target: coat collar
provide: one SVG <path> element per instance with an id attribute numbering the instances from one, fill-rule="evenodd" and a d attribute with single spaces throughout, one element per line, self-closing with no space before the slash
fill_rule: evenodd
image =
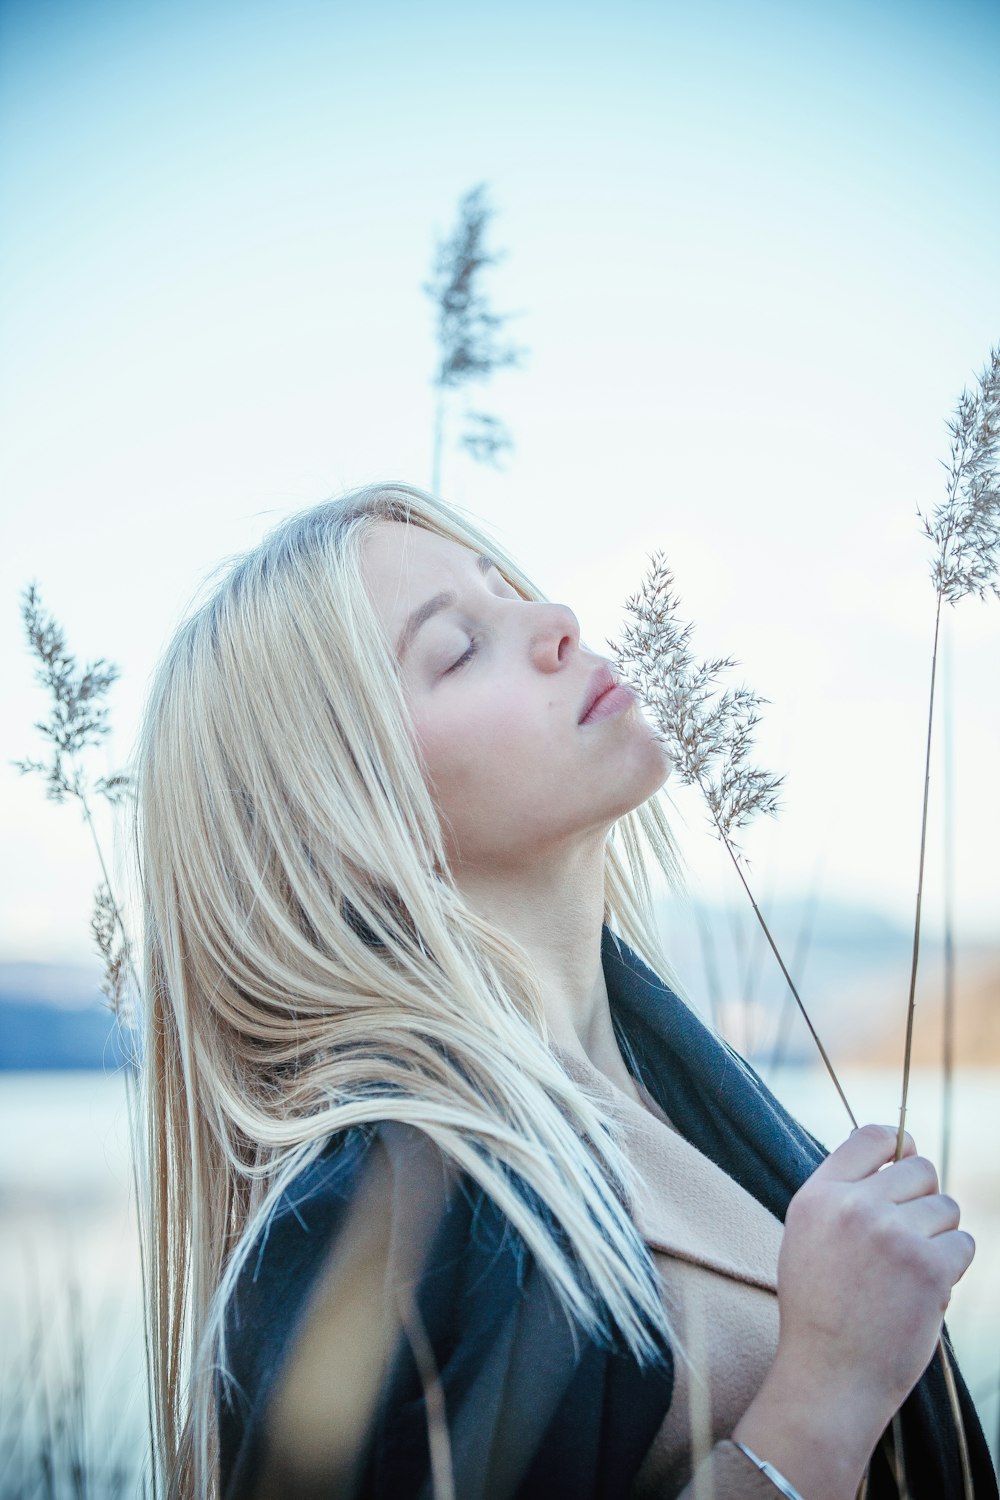
<path id="1" fill-rule="evenodd" d="M 631 1208 L 636 1227 L 649 1249 L 708 1269 L 727 1278 L 774 1292 L 782 1226 L 776 1218 L 654 1111 L 628 1097 L 587 1061 L 556 1048 L 562 1066 L 617 1126 L 619 1143 L 638 1179 Z M 731 1227 L 720 1237 L 719 1224 Z"/>
<path id="2" fill-rule="evenodd" d="M 783 1222 L 790 1199 L 826 1154 L 824 1148 L 788 1114 L 751 1067 L 700 1021 L 683 1001 L 605 924 L 602 933 L 602 962 L 613 1020 L 631 1049 L 642 1083 L 683 1136 Z"/>

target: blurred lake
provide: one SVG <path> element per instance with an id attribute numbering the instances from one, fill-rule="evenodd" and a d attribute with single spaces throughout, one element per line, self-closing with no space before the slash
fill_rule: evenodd
<path id="1" fill-rule="evenodd" d="M 146 1425 L 138 1265 L 124 1075 L 61 1073 L 0 1073 L 0 1497 L 6 1500 L 75 1493 L 101 1497 L 139 1494 L 146 1447 Z M 1000 1192 L 996 1142 L 1000 1136 L 1000 1069 L 965 1069 L 956 1077 L 950 1189 L 963 1205 L 963 1223 L 977 1239 L 977 1259 L 955 1292 L 948 1320 L 962 1367 L 995 1455 L 1000 1411 Z M 832 1085 L 821 1070 L 787 1067 L 767 1081 L 797 1117 L 831 1148 L 846 1136 L 850 1127 Z M 913 1073 L 908 1123 L 921 1152 L 939 1160 L 942 1110 L 940 1074 L 927 1070 Z M 858 1070 L 841 1075 L 858 1120 L 897 1120 L 899 1072 Z M 73 1482 L 73 1465 L 87 1477 L 83 1490 Z M 46 1454 L 54 1467 L 50 1475 L 41 1466 Z"/>

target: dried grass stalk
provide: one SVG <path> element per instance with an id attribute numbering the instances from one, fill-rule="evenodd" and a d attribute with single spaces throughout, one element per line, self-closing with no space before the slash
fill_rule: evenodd
<path id="1" fill-rule="evenodd" d="M 638 593 L 625 602 L 633 619 L 627 623 L 615 651 L 622 675 L 649 707 L 657 733 L 673 759 L 675 772 L 683 784 L 698 787 L 705 800 L 713 830 L 725 847 L 764 934 L 854 1128 L 858 1124 L 831 1061 L 814 1026 L 744 873 L 742 853 L 733 836 L 758 814 L 776 814 L 782 779 L 751 764 L 749 758 L 761 706 L 766 700 L 746 687 L 722 688 L 719 679 L 738 664 L 730 657 L 699 662 L 691 649 L 692 623 L 682 624 L 678 616 L 680 600 L 674 588 L 674 577 L 661 551 L 651 555 L 651 568 Z"/>
<path id="2" fill-rule="evenodd" d="M 995 346 L 973 389 L 964 389 L 948 425 L 951 441 L 946 497 L 929 516 L 917 511 L 925 535 L 932 544 L 931 577 L 935 592 L 935 617 L 930 678 L 917 887 L 896 1160 L 902 1157 L 910 1073 L 926 849 L 932 740 L 942 607 L 945 602 L 953 606 L 969 595 L 1000 597 L 1000 474 L 998 470 L 998 445 L 1000 441 L 1000 348 Z M 967 1442 L 949 1353 L 942 1334 L 939 1351 L 959 1446 L 965 1500 L 973 1500 L 973 1488 Z M 950 1092 L 950 1053 L 946 1042 L 946 1087 Z M 949 953 L 949 988 L 952 959 Z"/>
<path id="3" fill-rule="evenodd" d="M 485 235 L 494 211 L 487 203 L 486 184 L 480 184 L 461 197 L 457 224 L 451 236 L 438 243 L 431 281 L 423 287 L 435 306 L 439 358 L 433 381 L 437 393 L 432 470 L 432 491 L 440 493 L 444 440 L 446 393 L 471 383 L 487 381 L 499 368 L 519 365 L 526 351 L 501 339 L 501 331 L 512 315 L 494 312 L 481 286 L 482 272 L 501 261 L 503 255 L 486 251 Z M 495 415 L 468 410 L 464 413 L 467 427 L 459 442 L 478 461 L 498 467 L 502 456 L 514 447 L 508 428 Z"/>
<path id="4" fill-rule="evenodd" d="M 897 1160 L 902 1153 L 909 1082 L 918 962 L 929 799 L 930 765 L 942 607 L 945 601 L 953 606 L 968 595 L 1000 597 L 997 574 L 1000 561 L 1000 481 L 996 455 L 1000 440 L 1000 345 L 993 351 L 973 390 L 964 390 L 948 424 L 951 446 L 946 497 L 929 516 L 917 511 L 925 535 L 933 545 L 931 576 L 936 600 L 929 696 L 917 889 L 904 1055 L 902 1095 L 897 1140 Z"/>
<path id="5" fill-rule="evenodd" d="M 954 834 L 955 830 L 954 791 L 952 679 L 949 634 L 946 623 L 942 638 L 943 758 L 943 930 L 944 951 L 943 956 L 942 1105 L 940 1176 L 942 1192 L 947 1192 L 950 1177 L 954 1099 L 955 1011 L 954 867 Z"/>
<path id="6" fill-rule="evenodd" d="M 433 1500 L 456 1500 L 452 1454 L 443 1387 L 429 1337 L 411 1288 L 400 1288 L 397 1292 L 397 1306 L 401 1325 L 409 1342 L 423 1390 L 427 1417 L 427 1432 L 431 1471 L 431 1489 Z"/>
<path id="7" fill-rule="evenodd" d="M 119 1020 L 131 1025 L 129 998 L 133 991 L 131 983 L 133 972 L 130 941 L 126 936 L 119 911 L 107 884 L 101 883 L 97 888 L 91 923 L 91 932 L 98 950 L 104 962 L 104 976 L 101 988 L 112 1014 Z"/>
<path id="8" fill-rule="evenodd" d="M 49 746 L 48 760 L 29 759 L 13 762 L 21 773 L 42 775 L 48 798 L 57 802 L 76 800 L 90 832 L 103 878 L 97 889 L 90 930 L 104 963 L 102 990 L 116 1019 L 123 1025 L 131 1024 L 129 996 L 138 994 L 139 984 L 132 958 L 132 949 L 120 907 L 112 893 L 113 885 L 92 811 L 93 796 L 100 796 L 116 807 L 132 795 L 132 781 L 124 772 L 90 781 L 83 757 L 88 748 L 98 745 L 109 733 L 108 710 L 104 700 L 120 671 L 102 658 L 81 668 L 68 648 L 65 633 L 53 615 L 44 612 L 36 585 L 31 584 L 22 595 L 22 615 L 28 647 L 36 661 L 35 676 L 50 698 L 49 718 L 34 725 Z M 137 1212 L 139 1242 L 152 1492 L 155 1500 L 157 1491 L 155 1448 L 152 1420 L 152 1366 L 147 1322 L 146 1263 L 142 1214 Z M 131 1143 L 138 1139 L 137 1103 L 132 1067 L 124 1068 Z M 136 1206 L 141 1200 L 137 1159 L 133 1148 L 130 1160 Z"/>

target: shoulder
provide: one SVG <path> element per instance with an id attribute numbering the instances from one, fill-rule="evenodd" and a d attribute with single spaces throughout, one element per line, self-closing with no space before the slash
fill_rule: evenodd
<path id="1" fill-rule="evenodd" d="M 285 1394 L 299 1390 L 314 1365 L 350 1349 L 350 1366 L 340 1387 L 363 1385 L 363 1365 L 370 1356 L 373 1380 L 384 1375 L 400 1332 L 398 1289 L 418 1288 L 422 1320 L 440 1366 L 490 1340 L 505 1305 L 515 1299 L 523 1264 L 523 1244 L 503 1215 L 476 1185 L 455 1171 L 424 1132 L 397 1122 L 381 1122 L 349 1130 L 329 1140 L 289 1183 L 246 1251 L 224 1314 L 225 1372 L 217 1386 L 223 1495 L 248 1494 L 247 1476 L 256 1473 L 267 1437 L 271 1446 L 276 1414 L 295 1405 Z M 420 1380 L 411 1378 L 403 1394 L 410 1400 L 420 1399 Z M 339 1413 L 333 1407 L 323 1412 L 323 1424 L 336 1427 Z M 326 1370 L 323 1384 L 335 1389 Z"/>
<path id="2" fill-rule="evenodd" d="M 328 1139 L 319 1151 L 294 1176 L 271 1209 L 252 1242 L 242 1250 L 239 1272 L 225 1311 L 227 1363 L 240 1387 L 254 1389 L 267 1382 L 294 1330 L 296 1319 L 322 1271 L 354 1219 L 373 1212 L 375 1197 L 392 1197 L 395 1160 L 401 1152 L 422 1163 L 425 1175 L 432 1160 L 440 1182 L 444 1180 L 443 1162 L 424 1136 L 407 1127 L 380 1123 L 347 1129 Z"/>
<path id="3" fill-rule="evenodd" d="M 384 1122 L 333 1142 L 289 1185 L 247 1257 L 226 1317 L 233 1390 L 219 1399 L 221 1494 L 229 1500 L 267 1493 L 303 1493 L 307 1477 L 332 1494 L 344 1474 L 365 1471 L 364 1492 L 383 1500 L 422 1494 L 431 1472 L 435 1410 L 444 1412 L 457 1493 L 472 1496 L 507 1493 L 525 1500 L 572 1492 L 580 1499 L 621 1500 L 670 1399 L 671 1366 L 640 1369 L 628 1352 L 592 1339 L 569 1320 L 511 1222 L 485 1192 L 451 1166 L 421 1130 Z M 315 1460 L 318 1471 L 305 1476 L 302 1465 Z"/>

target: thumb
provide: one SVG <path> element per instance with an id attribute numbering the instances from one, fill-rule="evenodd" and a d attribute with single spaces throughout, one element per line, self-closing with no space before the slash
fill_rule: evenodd
<path id="1" fill-rule="evenodd" d="M 823 1161 L 813 1176 L 848 1182 L 862 1180 L 895 1159 L 897 1131 L 892 1125 L 866 1124 L 855 1131 Z M 912 1138 L 907 1132 L 904 1136 L 903 1157 L 914 1155 L 917 1149 Z"/>

